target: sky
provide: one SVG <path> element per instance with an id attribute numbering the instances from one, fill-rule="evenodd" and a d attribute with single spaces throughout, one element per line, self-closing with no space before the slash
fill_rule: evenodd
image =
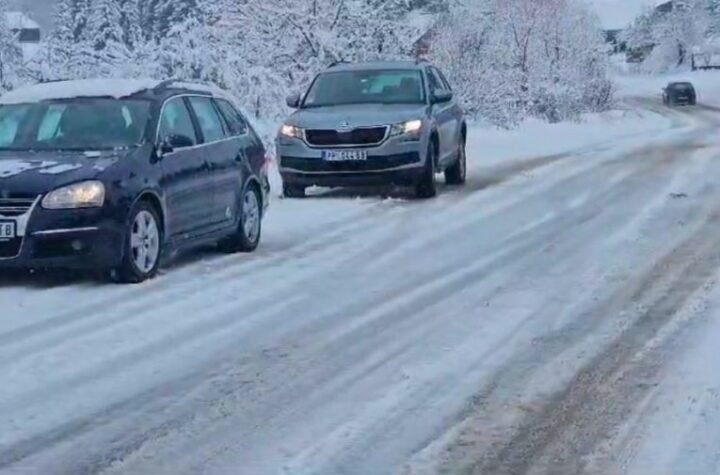
<path id="1" fill-rule="evenodd" d="M 642 10 L 645 6 L 657 4 L 661 2 L 654 0 L 588 0 L 589 3 L 594 6 L 603 24 L 604 28 L 608 29 L 623 28 L 629 24 Z"/>

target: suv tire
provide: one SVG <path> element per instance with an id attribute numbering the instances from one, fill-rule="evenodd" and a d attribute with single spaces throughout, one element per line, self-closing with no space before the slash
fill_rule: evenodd
<path id="1" fill-rule="evenodd" d="M 291 184 L 287 183 L 283 183 L 283 196 L 287 198 L 305 198 L 306 194 L 306 187 L 299 185 Z"/>
<path id="2" fill-rule="evenodd" d="M 466 181 L 466 168 L 467 164 L 466 157 L 466 139 L 463 137 L 460 144 L 460 150 L 456 162 L 451 166 L 445 170 L 444 174 L 446 183 L 450 185 L 463 185 Z"/>
<path id="3" fill-rule="evenodd" d="M 436 169 L 436 148 L 434 142 L 431 142 L 428 149 L 426 160 L 419 182 L 415 185 L 415 193 L 417 198 L 422 199 L 427 199 L 435 197 L 437 194 Z"/>

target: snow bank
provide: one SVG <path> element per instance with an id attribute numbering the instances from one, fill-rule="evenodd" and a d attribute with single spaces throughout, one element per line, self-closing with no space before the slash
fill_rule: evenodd
<path id="1" fill-rule="evenodd" d="M 38 84 L 19 88 L 11 91 L 0 97 L 0 104 L 12 104 L 34 102 L 46 100 L 69 99 L 77 97 L 106 97 L 123 98 L 156 87 L 161 82 L 153 79 L 84 79 L 86 80 L 64 81 Z"/>
<path id="2" fill-rule="evenodd" d="M 643 133 L 665 130 L 671 126 L 671 121 L 663 116 L 646 111 L 628 110 L 613 110 L 604 113 L 584 114 L 579 121 L 553 124 L 534 119 L 525 120 L 519 127 L 509 130 L 484 127 L 477 124 L 471 127 L 468 136 L 468 157 L 477 157 L 468 165 L 482 167 L 520 159 L 568 152 L 583 147 L 590 147 L 621 138 L 631 138 Z"/>

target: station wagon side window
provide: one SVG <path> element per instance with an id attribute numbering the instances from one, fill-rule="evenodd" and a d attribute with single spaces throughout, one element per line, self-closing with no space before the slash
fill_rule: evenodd
<path id="1" fill-rule="evenodd" d="M 25 118 L 29 108 L 29 106 L 8 105 L 0 108 L 0 146 L 6 147 L 11 145 L 14 143 L 19 131 L 21 124 Z"/>
<path id="2" fill-rule="evenodd" d="M 236 136 L 246 135 L 248 128 L 246 121 L 233 105 L 229 101 L 222 99 L 217 99 L 215 102 L 223 115 L 227 121 L 229 127 L 232 134 Z"/>
<path id="3" fill-rule="evenodd" d="M 172 135 L 184 136 L 190 139 L 194 145 L 198 143 L 198 139 L 196 133 L 190 114 L 182 98 L 172 98 L 164 106 L 160 120 L 159 133 L 159 140 L 163 140 Z"/>
<path id="4" fill-rule="evenodd" d="M 190 98 L 190 102 L 197 118 L 202 132 L 205 143 L 213 142 L 221 140 L 225 138 L 226 134 L 222 119 L 219 114 L 211 99 L 207 97 L 195 96 Z"/>

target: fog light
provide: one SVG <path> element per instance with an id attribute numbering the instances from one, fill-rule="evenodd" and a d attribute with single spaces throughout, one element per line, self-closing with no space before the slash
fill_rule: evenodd
<path id="1" fill-rule="evenodd" d="M 84 249 L 84 243 L 80 240 L 76 240 L 78 239 L 71 241 L 71 246 L 74 251 L 78 252 Z"/>

